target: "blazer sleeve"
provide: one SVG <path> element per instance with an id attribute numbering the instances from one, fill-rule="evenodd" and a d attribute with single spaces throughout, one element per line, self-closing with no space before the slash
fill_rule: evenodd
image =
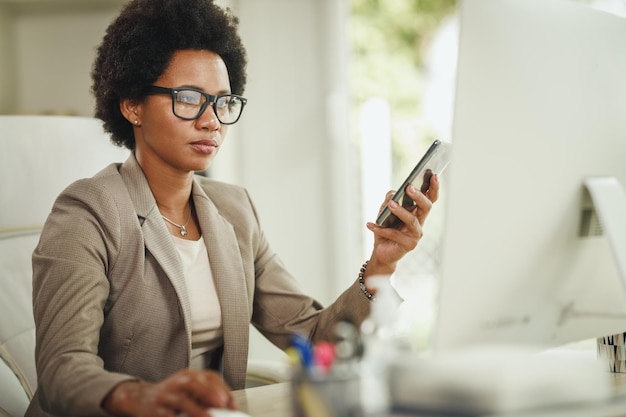
<path id="1" fill-rule="evenodd" d="M 285 349 L 291 345 L 291 335 L 295 333 L 307 335 L 312 341 L 331 340 L 337 322 L 344 319 L 350 319 L 358 326 L 369 315 L 371 303 L 362 292 L 356 279 L 332 304 L 325 307 L 304 292 L 295 278 L 288 272 L 280 259 L 272 250 L 258 223 L 259 230 L 255 256 L 255 282 L 252 323 L 264 336 L 281 349 Z M 253 211 L 255 205 L 249 201 Z"/>
<path id="2" fill-rule="evenodd" d="M 102 400 L 115 385 L 133 377 L 104 371 L 102 359 L 98 355 L 98 347 L 105 306 L 109 292 L 108 270 L 113 267 L 120 248 L 120 230 L 122 226 L 114 196 L 92 179 L 85 179 L 73 183 L 58 197 L 44 226 L 39 243 L 33 254 L 33 306 L 36 329 L 36 363 L 38 378 L 38 388 L 34 399 L 45 412 L 57 415 L 106 415 L 100 406 Z"/>

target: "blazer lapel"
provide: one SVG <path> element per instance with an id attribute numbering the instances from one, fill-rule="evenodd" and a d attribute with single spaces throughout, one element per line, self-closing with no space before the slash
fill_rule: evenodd
<path id="1" fill-rule="evenodd" d="M 188 362 L 191 355 L 191 312 L 190 303 L 181 261 L 168 230 L 162 218 L 143 172 L 132 152 L 130 156 L 120 169 L 120 174 L 124 181 L 134 205 L 142 227 L 143 236 L 146 249 L 150 252 L 169 279 L 176 293 L 183 312 L 184 323 L 188 339 Z"/>
<path id="2" fill-rule="evenodd" d="M 233 389 L 244 388 L 247 365 L 249 328 L 250 317 L 247 287 L 238 242 L 233 226 L 219 214 L 217 207 L 210 200 L 196 181 L 194 181 L 192 192 L 195 206 L 205 242 L 222 312 L 222 321 L 224 337 L 224 377 Z"/>

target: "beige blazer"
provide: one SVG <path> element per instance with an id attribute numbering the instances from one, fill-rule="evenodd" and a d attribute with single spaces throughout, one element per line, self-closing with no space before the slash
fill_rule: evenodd
<path id="1" fill-rule="evenodd" d="M 126 163 L 110 165 L 92 178 L 77 181 L 61 193 L 54 205 L 33 256 L 33 302 L 37 336 L 36 357 L 38 388 L 26 416 L 63 415 L 106 415 L 100 407 L 101 401 L 116 384 L 128 379 L 159 380 L 190 365 L 191 321 L 189 300 L 180 260 L 168 230 L 161 217 L 140 166 L 132 153 Z M 234 390 L 244 386 L 247 363 L 249 328 L 250 322 L 274 344 L 283 349 L 288 347 L 291 333 L 301 332 L 316 340 L 329 338 L 335 322 L 349 315 L 359 323 L 369 313 L 369 303 L 356 282 L 327 308 L 305 295 L 270 247 L 261 229 L 257 215 L 247 192 L 242 188 L 196 176 L 192 188 L 193 200 L 206 244 L 223 316 L 224 347 L 222 360 L 223 376 Z"/>

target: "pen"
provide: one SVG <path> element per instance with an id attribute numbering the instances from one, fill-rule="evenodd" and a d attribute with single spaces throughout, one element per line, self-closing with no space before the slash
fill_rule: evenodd
<path id="1" fill-rule="evenodd" d="M 313 364 L 313 349 L 309 340 L 305 337 L 299 334 L 294 334 L 291 339 L 292 342 L 292 346 L 296 351 L 299 357 L 301 366 L 307 370 L 312 368 Z"/>

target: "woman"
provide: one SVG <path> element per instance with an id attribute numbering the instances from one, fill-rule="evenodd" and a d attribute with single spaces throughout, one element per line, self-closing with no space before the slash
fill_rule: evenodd
<path id="1" fill-rule="evenodd" d="M 405 225 L 399 230 L 368 225 L 376 237 L 372 254 L 355 283 L 326 308 L 302 292 L 267 243 L 246 190 L 193 175 L 195 171 L 205 170 L 215 157 L 231 125 L 238 120 L 245 105 L 246 56 L 237 31 L 237 19 L 208 0 L 135 0 L 128 4 L 109 28 L 98 50 L 92 73 L 97 118 L 101 118 L 114 143 L 133 151 L 125 163 L 111 165 L 92 178 L 77 181 L 60 194 L 48 219 L 33 257 L 33 298 L 37 335 L 36 357 L 39 386 L 26 415 L 173 416 L 182 411 L 193 417 L 205 416 L 207 407 L 235 408 L 230 390 L 244 387 L 250 322 L 278 347 L 287 348 L 293 332 L 306 334 L 312 341 L 330 339 L 336 320 L 349 314 L 358 324 L 368 315 L 373 291 L 362 284 L 367 276 L 393 273 L 399 260 L 416 246 L 422 235 L 422 225 L 438 193 L 437 177 L 432 178 L 430 190 L 425 194 L 410 188 L 406 190 L 417 206 L 413 213 L 384 200 Z"/>

